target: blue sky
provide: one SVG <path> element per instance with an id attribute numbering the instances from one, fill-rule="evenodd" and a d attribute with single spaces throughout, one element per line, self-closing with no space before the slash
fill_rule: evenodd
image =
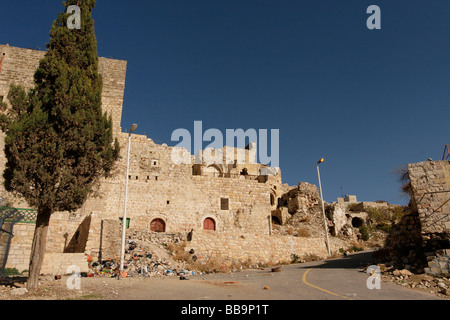
<path id="1" fill-rule="evenodd" d="M 193 131 L 194 121 L 203 121 L 203 129 L 216 128 L 225 133 L 225 129 L 280 129 L 280 165 L 284 182 L 295 185 L 299 180 L 317 184 L 316 161 L 322 157 L 321 174 L 325 200 L 331 202 L 343 194 L 354 194 L 362 201 L 384 200 L 402 204 L 408 199 L 401 197 L 400 184 L 391 170 L 409 163 L 441 158 L 445 144 L 450 143 L 449 129 L 450 75 L 450 0 L 415 1 L 347 0 L 334 1 L 202 0 L 129 1 L 99 0 L 94 13 L 99 56 L 128 60 L 128 66 L 122 122 L 124 132 L 136 121 L 140 126 L 135 133 L 146 134 L 157 142 L 172 145 L 171 134 L 175 129 L 184 128 Z M 0 43 L 27 48 L 45 48 L 52 22 L 63 8 L 60 1 L 21 1 L 3 0 L 0 15 Z M 373 3 L 381 8 L 381 30 L 368 30 L 366 8 Z"/>

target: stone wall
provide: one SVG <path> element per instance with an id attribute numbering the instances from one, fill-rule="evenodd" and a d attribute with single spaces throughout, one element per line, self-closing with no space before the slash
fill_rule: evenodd
<path id="1" fill-rule="evenodd" d="M 119 219 L 123 218 L 125 183 L 128 177 L 127 218 L 131 229 L 135 229 L 150 232 L 153 219 L 161 219 L 164 224 L 164 231 L 169 234 L 178 233 L 186 234 L 192 230 L 198 231 L 203 229 L 205 220 L 210 218 L 214 223 L 215 232 L 232 234 L 236 232 L 270 234 L 271 223 L 270 218 L 270 195 L 274 185 L 268 180 L 264 184 L 255 179 L 245 179 L 193 175 L 192 165 L 184 164 L 177 165 L 172 162 L 171 156 L 173 148 L 156 144 L 144 135 L 132 135 L 132 141 L 129 176 L 125 177 L 126 168 L 127 134 L 118 134 L 121 145 L 121 156 L 112 178 L 102 180 L 94 196 L 90 197 L 82 207 L 74 213 L 64 212 L 55 213 L 50 220 L 46 253 L 90 253 L 92 257 L 117 258 L 120 253 L 121 228 Z M 16 258 L 21 257 L 20 267 L 22 271 L 28 268 L 28 259 L 31 247 L 33 224 L 29 233 L 22 238 L 13 239 L 11 254 L 13 259 L 7 262 L 11 268 L 19 262 Z M 222 206 L 222 200 L 226 198 L 226 207 Z M 21 226 L 17 224 L 16 231 L 20 233 Z"/>
<path id="2" fill-rule="evenodd" d="M 249 233 L 240 233 L 236 234 L 228 233 L 218 233 L 202 230 L 198 232 L 194 232 L 192 241 L 187 243 L 186 250 L 194 249 L 196 256 L 204 261 L 208 261 L 208 259 L 217 259 L 230 262 L 249 262 L 274 265 L 279 264 L 291 263 L 295 254 L 299 259 L 304 259 L 310 256 L 321 258 L 327 257 L 327 250 L 325 238 L 321 237 L 307 237 L 279 236 Z M 332 252 L 336 252 L 342 247 L 342 243 L 333 241 L 331 246 Z"/>
<path id="3" fill-rule="evenodd" d="M 445 250 L 440 250 L 436 251 L 435 255 L 431 255 L 427 257 L 427 268 L 425 268 L 425 272 L 429 274 L 436 275 L 440 275 L 447 276 L 450 272 L 450 249 L 443 249 Z"/>
<path id="4" fill-rule="evenodd" d="M 7 261 L 6 268 L 16 268 L 20 272 L 22 272 L 29 269 L 29 261 L 31 250 L 32 240 L 34 233 L 35 228 L 35 224 L 19 223 L 15 225 L 13 230 L 14 236 L 11 240 L 11 244 Z"/>
<path id="5" fill-rule="evenodd" d="M 421 226 L 419 215 L 416 213 L 412 213 L 404 216 L 400 221 L 400 222 L 392 226 L 389 236 L 386 248 L 390 251 L 392 258 L 400 258 L 408 255 L 410 250 L 421 249 L 423 245 L 422 231 Z"/>
<path id="6" fill-rule="evenodd" d="M 62 212 L 53 214 L 49 227 L 46 252 L 50 256 L 89 253 L 92 257 L 117 259 L 120 253 L 121 229 L 119 220 L 124 218 L 125 186 L 128 181 L 127 216 L 130 226 L 129 233 L 138 230 L 151 235 L 155 227 L 166 234 L 185 235 L 192 230 L 197 237 L 191 242 L 198 250 L 207 254 L 220 254 L 233 259 L 246 258 L 268 262 L 272 261 L 290 260 L 293 253 L 299 256 L 310 253 L 323 257 L 326 253 L 325 239 L 271 236 L 272 221 L 271 212 L 279 207 L 284 191 L 293 188 L 282 184 L 280 168 L 268 168 L 262 164 L 252 163 L 255 151 L 251 148 L 246 149 L 226 148 L 227 157 L 234 154 L 243 154 L 249 163 L 227 162 L 225 166 L 208 166 L 202 163 L 195 167 L 195 158 L 185 150 L 155 143 L 145 135 L 131 135 L 130 161 L 129 172 L 126 177 L 126 161 L 129 134 L 120 132 L 120 127 L 125 81 L 126 61 L 99 58 L 99 71 L 103 76 L 103 110 L 113 115 L 114 135 L 118 138 L 122 153 L 111 178 L 101 180 L 95 191 L 81 208 L 74 213 Z M 5 54 L 0 75 L 0 95 L 6 97 L 10 83 L 20 84 L 28 88 L 33 87 L 33 74 L 45 52 L 14 47 L 0 46 L 0 52 Z M 27 269 L 34 226 L 18 224 L 15 229 L 17 236 L 13 241 L 9 266 L 23 270 Z M 317 187 L 301 182 L 289 199 L 291 208 L 317 205 L 318 197 Z M 190 161 L 180 164 L 173 162 L 174 151 Z M 27 207 L 20 199 L 14 199 L 15 207 Z M 279 215 L 282 220 L 286 220 L 287 213 L 285 209 Z M 0 172 L 4 169 L 4 157 L 0 157 Z M 1 144 L 5 135 L 0 135 Z"/>
<path id="7" fill-rule="evenodd" d="M 83 253 L 46 253 L 41 270 L 41 274 L 46 275 L 60 275 L 71 274 L 74 272 L 82 272 L 87 273 L 89 270 L 87 258 L 87 255 Z M 76 266 L 78 269 L 69 269 L 70 266 Z"/>
<path id="8" fill-rule="evenodd" d="M 206 218 L 211 218 L 215 221 L 217 231 L 240 229 L 251 232 L 269 233 L 270 197 L 272 186 L 271 182 L 261 183 L 255 179 L 246 179 L 193 175 L 192 164 L 174 164 L 172 160 L 173 147 L 156 144 L 150 139 L 142 135 L 132 135 L 131 142 L 129 175 L 125 178 L 126 170 L 127 134 L 122 134 L 118 136 L 121 144 L 121 159 L 118 164 L 113 178 L 102 181 L 101 187 L 96 198 L 90 198 L 82 209 L 86 212 L 101 211 L 104 217 L 111 219 L 123 218 L 125 186 L 125 179 L 128 178 L 127 217 L 130 221 L 130 227 L 145 230 L 150 230 L 152 220 L 161 219 L 165 225 L 165 233 L 188 232 L 192 229 L 203 229 L 203 223 Z M 227 203 L 226 209 L 221 203 L 224 198 Z"/>
<path id="9" fill-rule="evenodd" d="M 441 233 L 445 232 L 450 233 L 450 161 L 445 160 L 441 161 L 429 161 L 409 164 L 407 165 L 411 187 L 411 198 L 414 208 L 418 211 L 422 227 L 423 233 Z"/>
<path id="10" fill-rule="evenodd" d="M 288 211 L 291 215 L 296 212 L 300 209 L 304 210 L 312 207 L 316 205 L 321 203 L 317 186 L 304 182 L 299 182 L 298 185 L 282 195 L 279 202 L 279 207 L 284 206 L 288 207 Z"/>
<path id="11" fill-rule="evenodd" d="M 51 218 L 47 236 L 46 251 L 46 255 L 63 254 L 63 257 L 71 257 L 71 254 L 82 254 L 87 253 L 97 259 L 106 258 L 117 259 L 120 257 L 121 239 L 121 225 L 119 220 L 102 219 L 102 215 L 98 213 L 86 214 L 54 213 Z M 17 223 L 13 229 L 14 236 L 11 241 L 10 250 L 6 266 L 6 268 L 15 268 L 20 272 L 28 270 L 31 247 L 35 226 L 33 223 Z M 51 270 L 52 259 L 44 260 L 43 267 L 44 270 Z"/>
<path id="12" fill-rule="evenodd" d="M 45 51 L 27 49 L 4 45 L 0 45 L 0 56 L 4 57 L 0 73 L 0 96 L 6 99 L 9 89 L 11 83 L 24 86 L 27 90 L 34 86 L 34 74 L 39 64 L 40 59 L 45 55 Z M 111 114 L 113 121 L 113 129 L 115 133 L 121 132 L 120 126 L 124 94 L 127 63 L 126 61 L 104 58 L 99 58 L 99 73 L 102 74 L 103 81 L 102 104 L 103 111 Z"/>

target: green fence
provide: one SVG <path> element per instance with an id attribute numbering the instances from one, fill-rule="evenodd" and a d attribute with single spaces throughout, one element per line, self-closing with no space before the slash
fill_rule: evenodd
<path id="1" fill-rule="evenodd" d="M 18 222 L 19 223 L 26 223 L 35 224 L 36 222 L 37 213 L 37 209 L 32 209 L 14 208 L 4 207 L 0 207 L 0 215 L 9 211 L 15 209 L 24 216 L 23 219 Z"/>

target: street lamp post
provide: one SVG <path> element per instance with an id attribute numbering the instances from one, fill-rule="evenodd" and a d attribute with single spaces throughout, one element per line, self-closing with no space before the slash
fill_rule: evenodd
<path id="1" fill-rule="evenodd" d="M 131 133 L 136 130 L 137 126 L 137 124 L 133 124 L 130 129 L 128 135 L 128 145 L 127 156 L 126 177 L 125 191 L 124 206 L 124 210 L 122 224 L 122 236 L 121 255 L 120 270 L 121 274 L 124 269 L 124 262 L 125 244 L 126 230 L 127 218 L 126 213 L 127 215 L 127 199 L 129 175 L 129 163 L 130 153 L 131 137 Z M 118 278 L 120 279 L 120 275 Z"/>
<path id="2" fill-rule="evenodd" d="M 330 256 L 331 255 L 329 241 L 328 233 L 328 229 L 326 219 L 324 204 L 323 196 L 322 192 L 321 181 L 320 177 L 319 164 L 323 162 L 325 158 L 321 158 L 317 163 L 317 169 L 319 185 L 320 194 L 322 205 L 322 210 L 323 214 L 324 224 L 326 239 L 326 243 L 328 252 L 328 256 Z"/>

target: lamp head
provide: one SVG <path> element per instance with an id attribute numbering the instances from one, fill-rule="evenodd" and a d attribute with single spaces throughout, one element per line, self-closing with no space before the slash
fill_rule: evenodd
<path id="1" fill-rule="evenodd" d="M 136 129 L 138 125 L 137 124 L 133 124 L 130 129 L 129 133 L 131 133 L 136 130 Z"/>
<path id="2" fill-rule="evenodd" d="M 319 164 L 321 163 L 324 162 L 324 158 L 322 158 L 316 163 Z"/>

